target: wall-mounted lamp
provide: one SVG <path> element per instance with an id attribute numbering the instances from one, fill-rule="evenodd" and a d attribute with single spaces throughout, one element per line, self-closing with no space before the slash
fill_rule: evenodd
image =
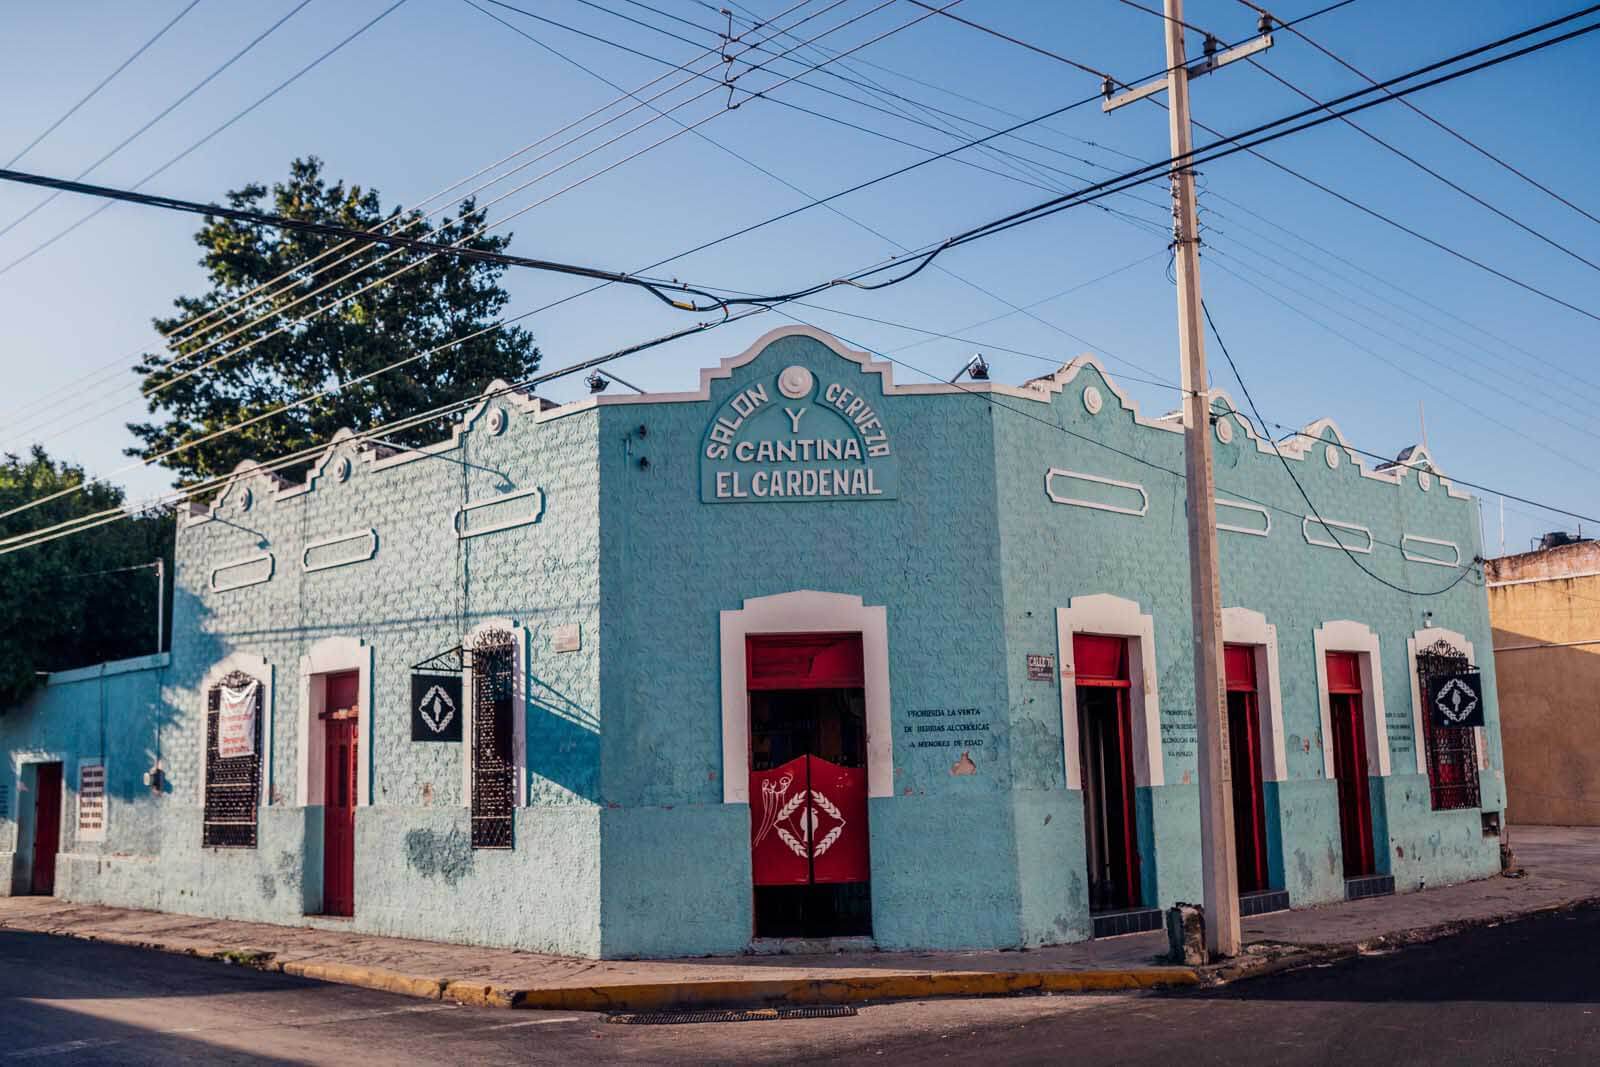
<path id="1" fill-rule="evenodd" d="M 610 382 L 613 381 L 643 395 L 646 391 L 608 372 L 596 370 L 587 375 L 586 382 L 592 395 L 604 392 Z"/>

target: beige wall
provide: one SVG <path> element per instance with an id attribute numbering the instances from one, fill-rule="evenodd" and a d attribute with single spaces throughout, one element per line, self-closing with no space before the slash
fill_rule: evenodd
<path id="1" fill-rule="evenodd" d="M 1509 820 L 1526 825 L 1600 825 L 1600 542 L 1587 543 L 1487 561 L 1489 612 L 1493 627 Z"/>

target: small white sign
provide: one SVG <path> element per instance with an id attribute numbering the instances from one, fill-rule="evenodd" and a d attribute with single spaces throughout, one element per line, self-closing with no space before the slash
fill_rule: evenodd
<path id="1" fill-rule="evenodd" d="M 553 650 L 557 653 L 575 652 L 581 650 L 581 630 L 579 624 L 570 624 L 556 627 L 553 636 Z"/>
<path id="2" fill-rule="evenodd" d="M 231 758 L 253 755 L 256 750 L 256 726 L 257 696 L 260 683 L 253 680 L 249 685 L 237 689 L 227 686 L 221 686 L 217 734 L 217 758 Z"/>
<path id="3" fill-rule="evenodd" d="M 99 762 L 81 762 L 79 768 L 77 836 L 78 841 L 104 841 L 106 826 L 105 775 L 105 765 Z"/>

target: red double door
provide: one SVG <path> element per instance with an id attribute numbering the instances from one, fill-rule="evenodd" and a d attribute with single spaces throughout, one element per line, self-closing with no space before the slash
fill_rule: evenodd
<path id="1" fill-rule="evenodd" d="M 323 912 L 328 915 L 352 916 L 354 912 L 355 813 L 358 802 L 359 730 L 359 698 L 358 675 L 354 672 L 329 675 L 325 680 L 324 745 L 324 795 Z"/>
<path id="2" fill-rule="evenodd" d="M 1375 873 L 1375 867 L 1368 763 L 1359 654 L 1346 652 L 1328 652 L 1326 658 L 1331 738 L 1338 798 L 1345 878 L 1360 877 Z"/>
<path id="3" fill-rule="evenodd" d="M 35 782 L 34 837 L 30 892 L 39 895 L 54 895 L 56 864 L 60 840 L 63 780 L 61 763 L 37 764 Z"/>
<path id="4" fill-rule="evenodd" d="M 751 838 L 753 879 L 755 886 L 783 886 L 866 882 L 870 876 L 866 774 L 864 769 L 839 766 L 816 756 L 803 755 L 771 770 L 751 772 Z"/>

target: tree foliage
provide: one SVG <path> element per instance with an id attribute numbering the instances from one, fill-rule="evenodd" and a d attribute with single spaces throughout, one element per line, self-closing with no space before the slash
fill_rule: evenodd
<path id="1" fill-rule="evenodd" d="M 175 524 L 171 511 L 121 519 L 0 557 L 0 712 L 22 700 L 40 680 L 39 673 L 156 652 L 157 580 L 154 568 L 124 569 L 163 560 L 170 580 Z M 37 445 L 27 457 L 7 453 L 0 464 L 0 511 L 86 482 L 83 469 L 52 459 Z M 8 537 L 124 505 L 123 491 L 104 483 L 90 481 L 83 490 L 0 521 L 0 536 Z"/>
<path id="2" fill-rule="evenodd" d="M 185 484 L 229 473 L 244 459 L 268 460 L 323 443 L 342 426 L 361 430 L 471 396 L 497 378 L 514 381 L 532 374 L 540 357 L 530 334 L 518 327 L 489 329 L 509 299 L 499 282 L 504 266 L 358 242 L 340 247 L 341 239 L 210 217 L 196 235 L 211 287 L 205 294 L 176 298 L 177 315 L 154 323 L 170 339 L 166 352 L 147 355 L 137 366 L 154 420 L 128 427 L 143 444 L 128 451 L 146 458 L 344 382 L 341 390 L 162 460 Z M 484 213 L 469 199 L 433 224 L 416 211 L 382 210 L 378 190 L 324 180 L 318 158 L 295 159 L 287 180 L 270 188 L 255 183 L 227 194 L 233 207 L 369 230 L 386 222 L 408 236 L 495 252 L 507 247 L 510 235 L 470 235 L 483 225 Z M 395 436 L 404 444 L 437 440 L 447 423 L 442 419 Z M 457 346 L 358 382 L 388 364 L 470 336 Z M 270 288 L 236 305 L 224 306 L 266 282 Z"/>

